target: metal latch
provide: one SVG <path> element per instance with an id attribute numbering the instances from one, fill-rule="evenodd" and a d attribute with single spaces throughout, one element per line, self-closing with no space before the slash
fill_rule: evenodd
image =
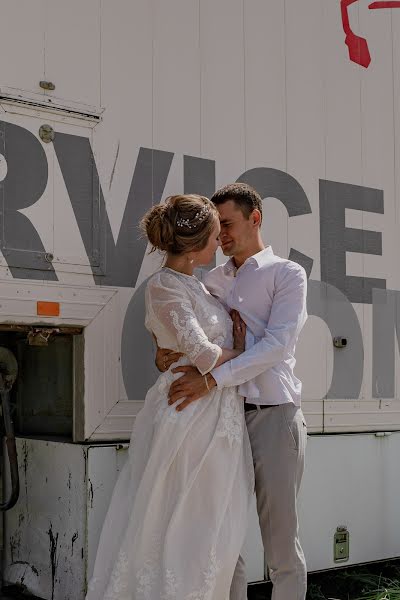
<path id="1" fill-rule="evenodd" d="M 48 346 L 49 338 L 53 335 L 60 333 L 60 330 L 57 328 L 50 328 L 46 329 L 41 327 L 37 328 L 32 327 L 32 329 L 28 332 L 27 337 L 28 344 L 32 346 Z"/>
<path id="2" fill-rule="evenodd" d="M 349 532 L 346 526 L 338 526 L 334 535 L 334 562 L 346 562 L 349 558 Z"/>

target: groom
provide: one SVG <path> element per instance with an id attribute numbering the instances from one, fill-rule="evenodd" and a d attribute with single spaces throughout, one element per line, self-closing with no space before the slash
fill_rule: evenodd
<path id="1" fill-rule="evenodd" d="M 217 191 L 211 199 L 218 209 L 221 227 L 220 239 L 223 253 L 231 259 L 206 274 L 204 283 L 210 292 L 230 310 L 238 311 L 247 325 L 246 351 L 238 357 L 216 368 L 204 377 L 193 367 L 186 365 L 173 370 L 184 374 L 171 385 L 169 404 L 181 401 L 176 410 L 182 410 L 190 403 L 206 395 L 211 387 L 239 386 L 239 392 L 245 399 L 245 414 L 253 454 L 257 507 L 262 537 L 273 588 L 272 600 L 304 600 L 306 592 L 306 564 L 298 536 L 297 495 L 303 474 L 306 439 L 306 426 L 300 406 L 301 398 L 301 383 L 293 373 L 295 346 L 300 332 L 306 320 L 306 276 L 303 268 L 296 263 L 275 256 L 270 246 L 265 247 L 260 232 L 262 217 L 262 200 L 258 193 L 247 184 L 233 183 Z M 247 596 L 247 583 L 243 558 L 239 557 L 231 587 L 230 600 L 245 600 Z M 178 357 L 166 350 L 157 350 L 157 364 L 162 371 Z"/>

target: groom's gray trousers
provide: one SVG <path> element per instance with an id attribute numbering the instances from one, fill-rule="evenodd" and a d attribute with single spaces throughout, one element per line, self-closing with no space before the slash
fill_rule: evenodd
<path id="1" fill-rule="evenodd" d="M 293 403 L 266 407 L 262 409 L 246 412 L 246 420 L 252 449 L 255 472 L 257 507 L 262 537 L 270 578 L 273 584 L 272 600 L 304 600 L 306 593 L 306 580 L 307 576 L 305 560 L 298 536 L 298 522 L 296 502 L 304 468 L 304 458 L 306 442 L 306 428 L 303 413 Z M 244 561 L 240 556 L 234 575 L 231 587 L 230 600 L 245 600 L 247 596 L 247 582 Z"/>

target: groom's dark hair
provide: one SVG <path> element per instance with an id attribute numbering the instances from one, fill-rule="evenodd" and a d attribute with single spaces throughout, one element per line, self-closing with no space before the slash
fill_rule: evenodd
<path id="1" fill-rule="evenodd" d="M 238 206 L 246 218 L 248 219 L 253 210 L 256 209 L 260 212 L 262 219 L 262 201 L 261 197 L 256 190 L 247 184 L 236 182 L 238 183 L 229 184 L 217 190 L 211 198 L 211 201 L 217 206 L 231 200 Z"/>

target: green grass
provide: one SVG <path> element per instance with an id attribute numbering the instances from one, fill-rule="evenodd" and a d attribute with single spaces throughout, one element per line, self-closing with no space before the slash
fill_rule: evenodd
<path id="1" fill-rule="evenodd" d="M 390 561 L 359 566 L 354 566 L 343 569 L 310 574 L 308 578 L 308 587 L 307 600 L 400 600 L 400 559 Z M 249 586 L 248 600 L 271 600 L 271 583 L 258 586 Z"/>
<path id="2" fill-rule="evenodd" d="M 311 576 L 308 589 L 307 600 L 400 600 L 400 566 L 398 562 L 394 563 L 387 563 L 322 574 L 315 579 Z"/>
<path id="3" fill-rule="evenodd" d="M 392 581 L 388 581 L 380 582 L 377 586 L 373 586 L 371 590 L 365 592 L 361 597 L 360 595 L 360 600 L 400 600 L 400 582 Z"/>

